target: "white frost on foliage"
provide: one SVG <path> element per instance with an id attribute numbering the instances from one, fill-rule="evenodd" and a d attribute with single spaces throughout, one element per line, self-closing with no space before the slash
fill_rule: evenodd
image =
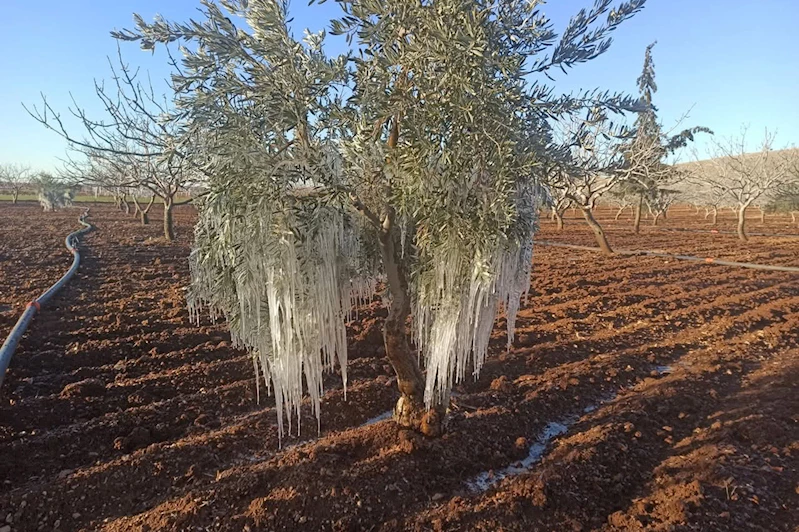
<path id="1" fill-rule="evenodd" d="M 434 271 L 427 281 L 419 286 L 414 307 L 414 340 L 424 358 L 427 369 L 425 402 L 428 407 L 445 402 L 453 384 L 463 381 L 468 373 L 477 377 L 486 357 L 490 337 L 498 310 L 504 306 L 507 322 L 508 347 L 513 342 L 516 316 L 520 303 L 520 299 L 528 288 L 532 253 L 532 237 L 528 242 L 505 249 L 497 248 L 489 258 L 477 254 L 469 258 L 456 249 L 450 249 L 435 261 Z M 468 284 L 463 282 L 464 277 L 468 278 Z"/>
<path id="2" fill-rule="evenodd" d="M 507 325 L 507 344 L 509 349 L 514 339 L 516 317 L 522 296 L 526 294 L 529 287 L 537 204 L 537 196 L 533 187 L 527 187 L 519 191 L 518 205 L 519 215 L 525 222 L 525 227 L 515 240 L 500 242 L 492 248 L 487 245 L 470 255 L 465 254 L 455 242 L 432 259 L 433 275 L 421 276 L 416 288 L 413 312 L 414 316 L 414 340 L 427 368 L 425 392 L 425 403 L 428 408 L 436 404 L 446 404 L 452 385 L 463 381 L 469 368 L 476 379 L 486 357 L 491 333 L 498 310 L 504 307 Z"/>
<path id="3" fill-rule="evenodd" d="M 228 320 L 234 345 L 246 347 L 254 356 L 256 371 L 262 375 L 276 401 L 279 435 L 284 433 L 283 416 L 287 417 L 291 433 L 292 418 L 296 416 L 298 433 L 304 381 L 318 422 L 323 391 L 323 370 L 332 370 L 337 359 L 341 370 L 345 393 L 347 382 L 347 352 L 345 322 L 351 318 L 352 308 L 371 299 L 376 285 L 375 278 L 354 276 L 347 258 L 358 256 L 358 240 L 345 227 L 341 215 L 332 209 L 321 215 L 326 218 L 313 233 L 298 235 L 288 230 L 276 231 L 273 225 L 278 217 L 266 212 L 259 223 L 210 227 L 215 238 L 232 237 L 241 254 L 227 268 L 232 271 L 235 288 L 228 298 L 227 304 L 220 308 L 218 271 L 194 253 L 191 262 L 193 285 L 189 300 L 192 315 L 196 321 L 200 307 L 209 306 L 212 313 L 222 311 Z M 250 220 L 259 219 L 255 213 L 250 213 Z M 238 306 L 234 316 L 229 307 Z"/>
<path id="4" fill-rule="evenodd" d="M 203 209 L 198 227 L 196 248 L 191 257 L 192 286 L 189 295 L 190 313 L 196 322 L 200 308 L 208 307 L 212 317 L 225 316 L 235 345 L 247 348 L 253 354 L 255 369 L 275 397 L 280 437 L 284 432 L 284 416 L 291 432 L 293 417 L 299 422 L 304 388 L 308 391 L 313 409 L 319 423 L 324 370 L 332 370 L 338 360 L 346 393 L 347 375 L 347 352 L 345 322 L 352 320 L 354 309 L 374 298 L 379 274 L 374 263 L 364 258 L 357 227 L 336 209 L 321 207 L 310 221 L 260 204 L 247 206 L 244 215 L 220 215 L 233 210 L 223 196 Z M 516 314 L 529 282 L 536 214 L 536 195 L 532 189 L 518 194 L 518 223 L 512 235 L 495 237 L 490 243 L 465 243 L 456 238 L 442 245 L 426 260 L 427 270 L 417 271 L 410 281 L 413 318 L 413 338 L 427 369 L 425 400 L 427 407 L 447 402 L 452 384 L 463 381 L 467 374 L 477 376 L 486 358 L 489 340 L 498 311 L 504 309 L 507 321 L 508 346 L 513 342 Z"/>

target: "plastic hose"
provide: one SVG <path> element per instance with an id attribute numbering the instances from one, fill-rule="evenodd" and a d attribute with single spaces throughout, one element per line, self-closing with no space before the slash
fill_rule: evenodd
<path id="1" fill-rule="evenodd" d="M 80 263 L 80 253 L 76 246 L 79 236 L 92 230 L 93 226 L 84 220 L 89 214 L 88 208 L 78 220 L 84 227 L 77 231 L 70 233 L 65 240 L 65 246 L 73 254 L 73 263 L 67 272 L 54 284 L 35 300 L 30 302 L 5 341 L 0 348 L 0 388 L 2 386 L 6 372 L 16 348 L 36 313 L 40 310 L 42 305 L 48 302 L 74 275 L 77 271 Z"/>
<path id="2" fill-rule="evenodd" d="M 773 271 L 779 271 L 799 273 L 799 267 L 769 265 L 739 262 L 722 260 L 710 257 L 700 257 L 685 255 L 676 255 L 652 251 L 615 250 L 616 254 L 627 255 L 642 255 L 659 257 L 703 263 L 762 270 Z M 535 241 L 536 244 L 553 247 L 557 247 L 587 251 L 601 252 L 601 248 L 567 244 L 545 241 Z"/>
<path id="3" fill-rule="evenodd" d="M 658 230 L 678 232 L 701 233 L 726 234 L 729 235 L 737 235 L 737 232 L 733 231 L 724 231 L 713 229 L 708 229 L 704 230 L 698 229 L 691 229 L 669 228 L 662 227 Z M 799 234 L 793 234 L 777 233 L 773 234 L 765 233 L 753 233 L 747 232 L 746 235 L 751 236 L 776 237 L 781 238 L 799 238 Z"/>

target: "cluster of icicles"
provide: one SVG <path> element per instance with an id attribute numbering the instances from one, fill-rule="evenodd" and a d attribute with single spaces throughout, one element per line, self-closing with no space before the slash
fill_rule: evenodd
<path id="1" fill-rule="evenodd" d="M 285 417 L 291 433 L 293 416 L 297 418 L 298 433 L 304 380 L 318 423 L 324 370 L 332 370 L 338 360 L 346 394 L 347 376 L 346 322 L 352 318 L 353 308 L 372 300 L 381 274 L 355 262 L 361 256 L 356 224 L 348 223 L 341 212 L 326 210 L 314 231 L 300 236 L 288 227 L 278 230 L 285 219 L 271 212 L 251 212 L 238 222 L 215 222 L 214 216 L 201 216 L 200 224 L 207 237 L 205 243 L 227 239 L 234 253 L 210 253 L 200 240 L 191 258 L 192 286 L 189 295 L 190 313 L 196 322 L 201 308 L 209 308 L 212 317 L 225 316 L 235 345 L 246 347 L 253 355 L 255 368 L 275 398 L 279 433 L 283 437 Z M 418 273 L 412 281 L 413 340 L 427 369 L 425 400 L 428 407 L 447 401 L 453 384 L 464 379 L 467 374 L 477 375 L 486 357 L 489 339 L 498 310 L 503 306 L 507 317 L 508 343 L 512 342 L 519 301 L 529 285 L 534 222 L 516 245 L 506 242 L 493 248 L 464 252 L 462 246 L 443 247 L 432 259 L 433 271 Z"/>

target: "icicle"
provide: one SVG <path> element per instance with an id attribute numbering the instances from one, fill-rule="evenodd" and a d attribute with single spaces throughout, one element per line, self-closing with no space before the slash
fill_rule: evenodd
<path id="1" fill-rule="evenodd" d="M 189 299 L 193 315 L 204 305 L 210 306 L 212 312 L 224 310 L 235 343 L 242 345 L 254 353 L 254 366 L 275 398 L 279 434 L 282 440 L 285 419 L 291 434 L 295 417 L 299 434 L 303 391 L 307 391 L 320 430 L 320 405 L 323 392 L 323 372 L 332 370 L 336 364 L 340 365 L 345 394 L 347 386 L 347 351 L 345 322 L 351 314 L 353 306 L 370 300 L 377 282 L 374 275 L 357 276 L 351 263 L 340 258 L 358 256 L 360 241 L 348 232 L 342 214 L 332 209 L 322 209 L 314 226 L 299 224 L 292 214 L 276 213 L 263 206 L 261 212 L 249 212 L 247 218 L 232 218 L 222 223 L 210 214 L 204 231 L 218 239 L 230 239 L 239 251 L 237 257 L 221 259 L 217 256 L 193 254 L 191 261 L 193 284 Z M 230 284 L 220 283 L 220 270 L 223 278 L 232 280 Z M 198 229 L 200 244 L 205 235 Z"/>

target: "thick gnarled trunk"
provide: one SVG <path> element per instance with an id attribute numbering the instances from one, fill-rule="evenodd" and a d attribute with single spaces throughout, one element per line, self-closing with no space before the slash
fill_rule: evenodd
<path id="1" fill-rule="evenodd" d="M 387 356 L 397 376 L 399 390 L 401 395 L 394 409 L 394 419 L 400 426 L 420 432 L 425 435 L 433 437 L 442 435 L 445 425 L 446 405 L 439 405 L 429 410 L 425 409 L 424 398 L 425 379 L 411 348 L 406 328 L 406 322 L 410 312 L 410 301 L 406 276 L 396 253 L 396 243 L 389 229 L 380 236 L 381 252 L 392 302 L 383 329 L 384 342 Z"/>

